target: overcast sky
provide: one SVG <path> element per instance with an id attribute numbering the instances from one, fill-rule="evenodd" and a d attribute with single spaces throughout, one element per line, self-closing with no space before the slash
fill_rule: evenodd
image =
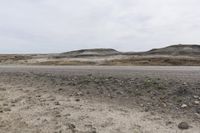
<path id="1" fill-rule="evenodd" d="M 0 53 L 44 53 L 61 52 L 78 49 L 87 48 L 114 48 L 121 51 L 142 51 L 174 44 L 186 43 L 195 44 L 200 44 L 200 0 L 0 0 Z"/>

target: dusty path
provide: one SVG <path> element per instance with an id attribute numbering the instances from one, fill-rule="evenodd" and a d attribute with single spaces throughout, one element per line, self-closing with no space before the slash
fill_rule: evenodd
<path id="1" fill-rule="evenodd" d="M 191 133 L 199 133 L 200 129 L 199 116 L 193 109 L 199 108 L 199 105 L 190 104 L 196 99 L 190 98 L 194 96 L 193 91 L 195 91 L 195 95 L 200 96 L 198 85 L 200 77 L 200 67 L 88 67 L 45 67 L 33 66 L 29 67 L 21 66 L 0 66 L 0 133 L 25 133 L 29 132 L 38 133 L 52 133 L 56 132 L 71 133 L 144 133 Z M 172 89 L 176 89 L 181 86 L 174 85 L 174 80 L 176 80 L 176 84 L 188 84 L 183 96 L 182 95 L 178 98 L 188 98 L 183 102 L 190 106 L 186 109 L 180 109 L 179 104 L 171 103 L 172 101 L 165 101 L 166 107 L 157 106 L 157 99 L 151 99 L 151 94 L 147 93 L 145 88 L 160 88 L 160 84 L 170 87 L 172 83 L 174 88 L 168 90 L 164 93 L 171 93 Z M 187 130 L 181 130 L 176 126 L 183 121 L 189 122 L 190 128 Z M 141 92 L 145 94 L 145 97 L 137 92 L 130 92 L 130 88 L 138 89 L 136 83 L 140 83 L 141 88 Z M 156 85 L 150 77 L 162 79 Z M 152 95 L 158 94 L 162 95 L 162 93 L 154 92 Z M 170 80 L 170 84 L 163 82 Z M 188 86 L 192 91 L 187 91 Z M 167 111 L 165 113 L 160 107 Z M 177 110 L 173 110 L 177 105 Z M 190 119 L 187 115 L 192 116 Z M 191 89 L 192 85 L 195 89 Z M 163 92 L 162 88 L 159 92 Z M 127 94 L 124 90 L 128 90 Z M 143 81 L 146 84 L 143 86 Z M 129 78 L 128 82 L 125 81 Z M 144 80 L 148 75 L 148 78 Z"/>

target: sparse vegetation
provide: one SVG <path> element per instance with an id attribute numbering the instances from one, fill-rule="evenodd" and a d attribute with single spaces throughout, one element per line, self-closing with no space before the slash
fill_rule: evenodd
<path id="1" fill-rule="evenodd" d="M 0 55 L 0 63 L 3 64 L 23 64 L 46 65 L 119 65 L 139 65 L 146 66 L 151 65 L 155 66 L 159 65 L 164 66 L 182 66 L 180 65 L 189 66 L 199 66 L 200 64 L 200 46 L 198 45 L 173 45 L 175 46 L 170 46 L 165 48 L 159 49 L 154 49 L 147 52 L 133 53 L 130 52 L 128 53 L 119 52 L 113 49 L 86 49 L 82 50 L 74 51 L 58 54 L 50 54 L 44 55 L 46 54 L 26 55 Z"/>

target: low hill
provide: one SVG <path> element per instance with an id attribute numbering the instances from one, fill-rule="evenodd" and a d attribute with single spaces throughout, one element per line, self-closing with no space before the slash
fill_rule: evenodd
<path id="1" fill-rule="evenodd" d="M 168 65 L 173 66 L 200 66 L 200 45 L 172 45 L 167 47 L 158 49 L 153 49 L 149 51 L 145 52 L 120 52 L 114 49 L 101 48 L 95 49 L 85 49 L 67 52 L 63 53 L 51 54 L 38 54 L 30 55 L 32 54 L 26 55 L 0 55 L 0 64 L 17 64 L 40 65 L 120 65 L 148 65 L 146 66 L 153 65 L 160 65 L 164 66 Z"/>
<path id="2" fill-rule="evenodd" d="M 200 56 L 200 45 L 184 45 L 180 44 L 178 45 L 174 45 L 163 48 L 157 49 L 153 49 L 147 52 L 144 53 L 147 55 L 165 55 L 180 56 Z"/>
<path id="3" fill-rule="evenodd" d="M 101 48 L 99 49 L 85 49 L 73 51 L 62 53 L 61 52 L 61 56 L 76 57 L 91 56 L 104 56 L 113 55 L 120 54 L 120 52 L 116 50 L 112 49 L 107 49 Z"/>

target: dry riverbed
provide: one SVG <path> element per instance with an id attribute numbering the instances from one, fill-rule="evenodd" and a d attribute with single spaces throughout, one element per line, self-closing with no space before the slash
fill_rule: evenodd
<path id="1" fill-rule="evenodd" d="M 140 133 L 192 133 L 199 133 L 200 129 L 200 67 L 92 67 L 88 66 L 82 67 L 61 67 L 23 66 L 0 66 L 0 133 L 51 133 Z M 181 124 L 181 122 L 187 122 Z"/>

